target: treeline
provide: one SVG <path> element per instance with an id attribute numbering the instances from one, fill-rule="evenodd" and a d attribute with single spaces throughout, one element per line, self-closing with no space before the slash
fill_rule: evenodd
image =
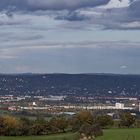
<path id="1" fill-rule="evenodd" d="M 87 136 L 94 136 L 95 137 L 103 134 L 102 129 L 103 128 L 109 128 L 113 126 L 114 125 L 114 121 L 111 116 L 106 115 L 102 115 L 95 117 L 89 112 L 87 111 L 82 111 L 70 117 L 57 117 L 53 118 L 48 121 L 41 117 L 37 117 L 36 120 L 30 120 L 27 118 L 22 117 L 20 118 L 15 117 L 11 116 L 1 116 L 0 119 L 0 135 L 3 136 L 19 136 L 38 135 L 46 135 L 51 134 L 64 133 L 69 131 L 74 132 L 78 132 Z M 120 121 L 119 119 L 118 126 L 121 127 L 131 127 L 135 122 L 135 118 L 129 113 L 122 113 L 120 116 Z"/>

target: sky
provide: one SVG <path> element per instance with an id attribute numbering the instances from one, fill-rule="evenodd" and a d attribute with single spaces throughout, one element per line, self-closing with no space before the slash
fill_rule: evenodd
<path id="1" fill-rule="evenodd" d="M 140 0 L 0 0 L 0 73 L 29 73 L 27 72 L 36 73 L 105 73 L 128 74 L 140 74 L 140 4 Z"/>

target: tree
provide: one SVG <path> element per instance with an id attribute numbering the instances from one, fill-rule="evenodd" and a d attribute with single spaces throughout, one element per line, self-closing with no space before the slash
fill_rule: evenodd
<path id="1" fill-rule="evenodd" d="M 80 128 L 82 124 L 81 123 L 79 119 L 75 116 L 71 117 L 73 118 L 69 118 L 69 122 L 68 120 L 69 125 L 71 128 L 73 132 L 75 132 L 79 131 Z"/>
<path id="2" fill-rule="evenodd" d="M 104 135 L 103 134 L 103 132 L 99 126 L 100 125 L 92 125 L 85 123 L 87 124 L 83 124 L 80 129 L 79 131 L 80 135 L 80 136 L 92 139 L 97 137 L 98 136 Z"/>
<path id="3" fill-rule="evenodd" d="M 111 126 L 115 123 L 114 122 L 111 116 L 105 115 L 100 115 L 102 116 L 98 116 L 96 120 L 97 125 L 98 124 L 103 128 L 110 126 Z"/>
<path id="4" fill-rule="evenodd" d="M 10 116 L 5 116 L 3 117 L 3 121 L 4 129 L 3 127 L 4 131 L 4 135 L 10 136 L 14 136 L 21 135 L 19 133 L 19 129 L 21 125 L 20 126 L 20 122 L 17 118 Z"/>
<path id="5" fill-rule="evenodd" d="M 4 135 L 4 121 L 3 117 L 0 117 L 0 135 Z"/>
<path id="6" fill-rule="evenodd" d="M 35 121 L 34 123 L 37 124 L 46 124 L 48 122 L 42 117 L 38 116 Z"/>
<path id="7" fill-rule="evenodd" d="M 35 124 L 32 126 L 31 133 L 32 131 L 32 135 L 42 135 L 46 134 L 46 125 L 39 124 Z"/>
<path id="8" fill-rule="evenodd" d="M 125 113 L 121 113 L 120 116 L 120 126 L 130 127 L 131 126 L 135 123 L 135 117 L 130 114 L 132 113 L 127 113 L 129 112 Z"/>
<path id="9" fill-rule="evenodd" d="M 65 130 L 68 126 L 68 123 L 66 119 L 62 117 L 60 118 L 54 118 L 50 121 L 50 125 L 59 129 L 60 131 L 65 132 Z"/>
<path id="10" fill-rule="evenodd" d="M 22 117 L 20 119 L 20 123 L 21 125 L 19 131 L 20 131 L 20 135 L 30 135 L 30 129 L 33 124 L 33 120 L 29 120 L 28 118 Z"/>
<path id="11" fill-rule="evenodd" d="M 75 131 L 79 131 L 79 129 L 80 129 L 82 125 L 86 123 L 91 125 L 94 124 L 94 118 L 90 112 L 88 111 L 81 111 L 79 112 L 71 118 L 70 122 L 71 128 L 72 126 L 72 131 L 77 132 Z"/>
<path id="12" fill-rule="evenodd" d="M 81 124 L 87 123 L 92 125 L 94 121 L 94 119 L 92 115 L 89 111 L 80 111 L 80 112 L 76 114 L 77 119 L 79 120 Z"/>

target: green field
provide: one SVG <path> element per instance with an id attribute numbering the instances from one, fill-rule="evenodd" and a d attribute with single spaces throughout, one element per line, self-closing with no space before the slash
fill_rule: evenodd
<path id="1" fill-rule="evenodd" d="M 140 129 L 111 129 L 113 130 L 109 129 L 108 130 L 104 130 L 104 135 L 100 137 L 99 137 L 95 140 L 140 140 Z M 21 137 L 0 137 L 0 140 L 75 140 L 76 136 L 76 134 L 69 133 L 69 134 L 54 135 L 48 136 L 37 136 Z"/>
<path id="2" fill-rule="evenodd" d="M 57 135 L 43 136 L 30 136 L 16 137 L 0 137 L 0 140 L 65 140 L 66 139 L 71 140 L 75 140 L 75 139 L 77 136 L 77 134 L 70 133 L 68 134 L 61 134 Z"/>
<path id="3" fill-rule="evenodd" d="M 107 130 L 104 130 L 104 135 L 101 137 L 99 137 L 95 140 L 140 140 L 140 129 L 114 129 L 110 130 L 111 129 Z"/>

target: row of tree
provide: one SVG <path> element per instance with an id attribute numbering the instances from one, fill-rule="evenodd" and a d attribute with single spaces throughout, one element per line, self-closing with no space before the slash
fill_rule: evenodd
<path id="1" fill-rule="evenodd" d="M 48 121 L 41 117 L 37 117 L 37 119 L 35 120 L 30 120 L 27 118 L 19 118 L 11 116 L 4 116 L 0 117 L 0 135 L 11 136 L 33 135 L 43 135 L 60 133 L 64 133 L 68 131 L 79 132 L 81 133 L 79 134 L 85 133 L 85 135 L 93 135 L 95 136 L 102 135 L 102 129 L 100 128 L 108 128 L 113 126 L 114 122 L 114 121 L 111 116 L 106 115 L 102 115 L 95 117 L 89 112 L 87 111 L 82 111 L 71 117 L 59 117 L 53 118 Z M 135 118 L 129 113 L 122 113 L 120 116 L 119 126 L 122 127 L 128 127 L 132 126 L 135 122 Z"/>

